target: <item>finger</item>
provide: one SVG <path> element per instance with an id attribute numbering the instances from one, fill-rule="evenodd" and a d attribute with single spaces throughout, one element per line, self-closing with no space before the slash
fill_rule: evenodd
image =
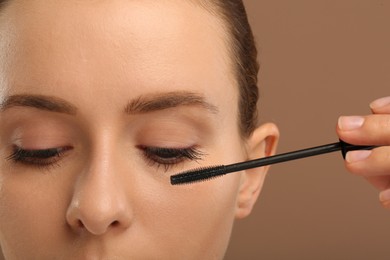
<path id="1" fill-rule="evenodd" d="M 390 146 L 382 146 L 384 147 L 379 147 L 372 150 L 367 150 L 351 151 L 347 153 L 345 163 L 346 168 L 352 173 L 358 175 L 367 177 L 376 176 L 383 176 L 385 175 L 390 176 Z"/>
<path id="2" fill-rule="evenodd" d="M 360 116 L 341 116 L 338 121 L 338 125 L 336 130 L 340 138 L 344 141 L 348 143 L 359 145 L 390 145 L 390 115 L 382 114 L 379 115 L 375 114 L 376 115 Z"/>
<path id="3" fill-rule="evenodd" d="M 370 183 L 376 188 L 381 191 L 386 189 L 390 188 L 390 175 L 385 175 L 381 176 L 375 176 L 365 177 L 366 180 Z"/>
<path id="4" fill-rule="evenodd" d="M 381 203 L 384 208 L 390 209 L 390 189 L 389 189 L 382 191 L 379 195 L 379 199 Z"/>
<path id="5" fill-rule="evenodd" d="M 371 109 L 374 114 L 390 114 L 390 96 L 388 97 L 384 97 L 376 100 L 371 103 L 370 106 Z"/>

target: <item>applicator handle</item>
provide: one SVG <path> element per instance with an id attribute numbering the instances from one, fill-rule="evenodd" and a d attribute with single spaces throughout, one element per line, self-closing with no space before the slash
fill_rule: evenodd
<path id="1" fill-rule="evenodd" d="M 359 146 L 350 144 L 345 142 L 341 140 L 339 140 L 340 145 L 341 149 L 341 152 L 344 159 L 345 159 L 347 152 L 355 150 L 370 150 L 375 148 L 378 146 Z"/>

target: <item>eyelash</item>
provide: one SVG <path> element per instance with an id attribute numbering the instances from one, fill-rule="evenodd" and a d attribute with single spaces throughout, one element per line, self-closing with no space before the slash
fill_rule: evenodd
<path id="1" fill-rule="evenodd" d="M 65 152 L 71 149 L 71 147 L 65 147 L 45 149 L 38 150 L 28 149 L 23 149 L 14 145 L 12 154 L 5 159 L 10 160 L 16 163 L 18 163 L 29 166 L 34 166 L 40 168 L 45 168 L 51 166 L 55 166 L 61 158 Z"/>
<path id="2" fill-rule="evenodd" d="M 149 164 L 158 168 L 162 165 L 166 172 L 173 166 L 187 160 L 192 161 L 201 160 L 204 154 L 194 147 L 184 148 L 167 148 L 159 147 L 137 146 L 143 153 Z M 71 149 L 71 147 L 52 148 L 39 150 L 23 149 L 14 145 L 12 154 L 5 159 L 25 165 L 40 168 L 45 168 L 51 166 L 55 166 L 64 154 L 67 151 Z"/>
<path id="3" fill-rule="evenodd" d="M 138 146 L 139 149 L 143 151 L 144 155 L 148 160 L 151 165 L 157 166 L 158 169 L 161 166 L 163 166 L 165 171 L 167 171 L 173 166 L 183 162 L 187 160 L 192 161 L 196 161 L 201 160 L 204 155 L 201 151 L 194 147 L 182 148 L 168 148 L 158 147 Z"/>

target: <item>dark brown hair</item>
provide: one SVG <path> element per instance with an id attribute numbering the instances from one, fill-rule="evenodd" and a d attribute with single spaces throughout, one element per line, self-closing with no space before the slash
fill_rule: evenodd
<path id="1" fill-rule="evenodd" d="M 228 34 L 228 47 L 232 55 L 232 63 L 239 90 L 239 123 L 241 135 L 246 138 L 252 133 L 258 124 L 257 111 L 257 103 L 259 98 L 258 81 L 257 77 L 259 69 L 259 64 L 257 60 L 257 51 L 253 34 L 250 26 L 245 8 L 242 0 L 193 0 L 193 2 L 198 3 L 206 9 L 216 15 L 220 16 Z"/>
<path id="2" fill-rule="evenodd" d="M 240 96 L 239 99 L 239 110 L 241 133 L 246 136 L 249 136 L 257 126 L 257 103 L 259 98 L 258 83 L 258 78 L 259 64 L 257 60 L 257 51 L 253 34 L 249 24 L 245 8 L 242 0 L 220 0 L 220 4 L 224 11 L 224 15 L 232 36 L 232 48 L 234 57 Z"/>
<path id="3" fill-rule="evenodd" d="M 0 8 L 2 8 L 2 6 L 9 0 L 0 0 Z"/>

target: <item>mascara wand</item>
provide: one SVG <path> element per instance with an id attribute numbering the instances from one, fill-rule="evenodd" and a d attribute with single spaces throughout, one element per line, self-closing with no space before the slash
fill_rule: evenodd
<path id="1" fill-rule="evenodd" d="M 212 178 L 230 173 L 264 166 L 289 161 L 309 157 L 333 152 L 337 151 L 341 151 L 344 159 L 348 151 L 357 150 L 369 150 L 374 148 L 377 146 L 357 146 L 346 143 L 340 140 L 341 141 L 335 143 L 304 149 L 263 158 L 227 165 L 223 165 L 200 168 L 183 172 L 175 175 L 172 175 L 170 179 L 172 185 L 190 183 L 207 180 Z"/>

